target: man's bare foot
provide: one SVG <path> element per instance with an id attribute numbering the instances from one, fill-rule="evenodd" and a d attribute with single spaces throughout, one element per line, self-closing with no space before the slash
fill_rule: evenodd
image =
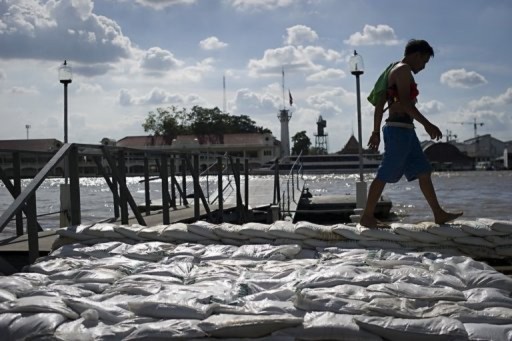
<path id="1" fill-rule="evenodd" d="M 443 224 L 453 220 L 463 215 L 463 213 L 462 211 L 458 212 L 450 212 L 442 211 L 442 212 L 436 215 L 435 216 L 435 223 L 438 224 Z"/>
<path id="2" fill-rule="evenodd" d="M 365 215 L 363 215 L 360 220 L 359 223 L 361 226 L 368 228 L 390 228 L 390 226 L 384 223 L 373 217 L 363 216 Z"/>

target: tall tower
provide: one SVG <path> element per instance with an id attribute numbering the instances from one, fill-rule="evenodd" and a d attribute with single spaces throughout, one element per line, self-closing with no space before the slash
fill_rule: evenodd
<path id="1" fill-rule="evenodd" d="M 315 135 L 315 147 L 319 154 L 328 154 L 327 138 L 328 134 L 324 132 L 324 128 L 326 127 L 326 122 L 322 117 L 321 115 L 320 115 L 317 122 L 317 132 Z"/>
<path id="2" fill-rule="evenodd" d="M 290 109 L 286 109 L 285 98 L 285 84 L 284 67 L 282 70 L 282 86 L 283 106 L 281 110 L 279 110 L 278 118 L 281 124 L 281 157 L 290 156 L 290 143 L 289 130 L 289 126 L 288 122 L 289 122 L 292 116 Z M 289 93 L 289 101 L 291 107 L 292 101 L 291 93 Z"/>

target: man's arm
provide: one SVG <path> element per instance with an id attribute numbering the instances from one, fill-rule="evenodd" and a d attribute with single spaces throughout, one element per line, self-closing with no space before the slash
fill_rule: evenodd
<path id="1" fill-rule="evenodd" d="M 368 147 L 373 150 L 378 150 L 380 143 L 380 132 L 381 126 L 384 110 L 384 106 L 387 100 L 384 95 L 381 100 L 376 104 L 374 111 L 374 127 L 372 132 L 368 143 Z"/>

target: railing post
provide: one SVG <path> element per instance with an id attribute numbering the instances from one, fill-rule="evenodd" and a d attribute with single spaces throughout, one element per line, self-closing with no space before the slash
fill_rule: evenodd
<path id="1" fill-rule="evenodd" d="M 223 168 L 222 161 L 222 157 L 218 157 L 217 160 L 218 180 L 218 195 L 217 199 L 218 205 L 218 209 L 219 215 L 218 220 L 219 218 L 219 223 L 223 223 L 223 182 L 222 184 L 223 176 L 223 171 L 222 173 Z"/>
<path id="2" fill-rule="evenodd" d="M 27 221 L 27 227 L 29 259 L 29 263 L 32 265 L 39 256 L 39 243 L 37 223 L 36 193 L 35 192 L 26 200 L 27 208 L 28 208 L 26 213 Z"/>
<path id="3" fill-rule="evenodd" d="M 171 187 L 171 200 L 170 204 L 173 209 L 176 209 L 176 192 L 175 185 L 176 187 L 175 170 L 175 155 L 171 155 L 170 162 L 170 167 Z"/>
<path id="4" fill-rule="evenodd" d="M 126 171 L 125 164 L 124 151 L 119 149 L 118 156 L 118 161 L 117 165 L 118 171 L 119 176 L 120 186 L 126 187 Z M 121 224 L 128 224 L 129 217 L 128 214 L 128 210 L 127 197 L 126 193 L 122 190 L 120 190 L 120 197 L 121 219 Z"/>
<path id="5" fill-rule="evenodd" d="M 81 221 L 80 185 L 79 182 L 78 157 L 78 149 L 76 145 L 74 145 L 70 148 L 67 160 L 68 160 L 69 179 L 70 201 L 70 214 L 71 218 L 70 223 L 72 226 L 76 225 L 80 225 Z"/>
<path id="6" fill-rule="evenodd" d="M 21 160 L 19 152 L 13 152 L 13 178 L 14 192 L 13 194 L 14 198 L 18 197 L 21 193 Z M 16 233 L 18 237 L 24 234 L 23 227 L 23 215 L 22 210 L 16 214 Z"/>
<path id="7" fill-rule="evenodd" d="M 169 200 L 168 177 L 168 165 L 167 154 L 163 153 L 160 159 L 161 163 L 160 168 L 160 172 L 162 187 L 162 202 L 163 224 L 166 225 L 170 224 L 169 207 Z"/>
<path id="8" fill-rule="evenodd" d="M 244 182 L 245 190 L 245 212 L 247 216 L 249 209 L 249 160 L 246 158 L 244 162 L 244 170 L 245 184 Z"/>
<path id="9" fill-rule="evenodd" d="M 274 192 L 273 203 L 274 205 L 280 203 L 280 190 L 279 165 L 277 157 L 274 163 Z"/>
<path id="10" fill-rule="evenodd" d="M 200 216 L 200 206 L 199 199 L 200 201 L 199 194 L 200 190 L 199 177 L 199 155 L 194 153 L 193 158 L 193 168 L 191 172 L 193 176 L 194 200 L 194 214 L 196 221 L 199 220 Z"/>
<path id="11" fill-rule="evenodd" d="M 186 154 L 182 154 L 181 156 L 182 160 L 181 164 L 182 166 L 182 197 L 183 205 L 186 205 L 188 201 L 187 202 L 186 196 L 187 198 L 187 187 L 186 182 L 187 164 L 186 159 L 187 155 Z"/>
<path id="12" fill-rule="evenodd" d="M 148 154 L 144 152 L 144 178 L 145 198 L 145 212 L 146 216 L 150 215 L 151 209 L 150 185 L 149 178 L 149 165 Z"/>

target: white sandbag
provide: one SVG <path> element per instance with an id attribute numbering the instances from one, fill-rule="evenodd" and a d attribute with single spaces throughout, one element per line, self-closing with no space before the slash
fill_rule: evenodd
<path id="1" fill-rule="evenodd" d="M 512 221 L 500 220 L 493 219 L 487 218 L 478 218 L 477 221 L 481 222 L 487 225 L 492 229 L 499 232 L 503 232 L 505 233 L 512 234 Z"/>
<path id="2" fill-rule="evenodd" d="M 501 307 L 492 307 L 488 308 L 485 308 L 481 310 L 475 310 L 467 308 L 459 310 L 448 316 L 451 318 L 457 319 L 463 323 L 478 323 L 501 324 L 509 324 L 512 320 L 512 309 Z"/>
<path id="3" fill-rule="evenodd" d="M 288 335 L 292 336 L 296 339 L 305 340 L 329 340 L 352 341 L 358 341 L 362 340 L 369 341 L 377 341 L 382 340 L 379 336 L 369 333 L 361 329 L 354 321 L 352 315 L 344 314 L 337 314 L 330 312 L 308 312 L 304 317 L 304 321 L 302 325 L 294 328 L 289 328 L 277 331 L 273 335 L 277 336 L 284 335 Z"/>
<path id="4" fill-rule="evenodd" d="M 162 232 L 164 231 L 167 226 L 168 225 L 153 225 L 155 226 L 144 227 L 137 232 L 137 235 L 139 239 L 147 241 L 173 241 L 171 240 L 164 240 L 164 237 L 161 236 Z"/>
<path id="5" fill-rule="evenodd" d="M 279 301 L 264 299 L 266 300 L 254 301 L 246 300 L 242 306 L 227 305 L 221 304 L 215 307 L 215 314 L 226 314 L 249 315 L 274 315 L 287 314 L 302 318 L 306 312 L 297 309 L 291 301 Z"/>
<path id="6" fill-rule="evenodd" d="M 374 237 L 364 236 L 360 234 L 361 230 L 355 226 L 353 226 L 342 224 L 335 224 L 337 225 L 333 225 L 332 230 L 333 232 L 342 236 L 347 239 L 354 240 L 376 240 L 378 239 Z"/>
<path id="7" fill-rule="evenodd" d="M 260 260 L 264 259 L 271 260 L 282 260 L 291 259 L 300 252 L 301 248 L 297 245 L 283 245 L 277 246 L 265 244 L 259 245 L 245 245 L 241 246 L 232 254 L 232 258 L 237 259 L 245 259 Z"/>
<path id="8" fill-rule="evenodd" d="M 311 247 L 315 248 L 319 247 L 323 248 L 330 247 L 335 247 L 343 249 L 347 249 L 358 248 L 362 246 L 355 240 L 345 240 L 347 239 L 339 240 L 324 240 L 309 238 L 301 241 L 302 245 L 306 247 Z"/>
<path id="9" fill-rule="evenodd" d="M 156 241 L 149 241 L 147 242 L 139 243 L 128 247 L 123 254 L 123 256 L 133 259 L 147 261 L 158 261 L 165 257 L 170 255 L 174 251 L 176 246 L 172 244 Z"/>
<path id="10" fill-rule="evenodd" d="M 68 270 L 52 274 L 48 277 L 53 281 L 62 280 L 68 280 L 77 283 L 114 283 L 125 275 L 122 272 L 110 269 L 99 268 L 91 269 L 85 269 L 81 268 L 81 269 Z"/>
<path id="11" fill-rule="evenodd" d="M 218 238 L 225 239 L 244 240 L 248 240 L 249 236 L 242 234 L 241 235 L 240 229 L 241 231 L 241 226 L 239 225 L 227 223 L 223 223 L 219 225 L 218 224 L 214 231 Z"/>
<path id="12" fill-rule="evenodd" d="M 247 244 L 272 244 L 274 240 L 275 239 L 269 239 L 257 237 L 251 237 L 248 241 L 247 239 Z"/>
<path id="13" fill-rule="evenodd" d="M 481 270 L 462 273 L 462 277 L 466 284 L 468 288 L 488 287 L 492 287 L 497 289 L 508 290 L 512 287 L 512 278 L 494 270 L 487 270 L 483 269 Z"/>
<path id="14" fill-rule="evenodd" d="M 271 225 L 254 222 L 250 222 L 242 225 L 239 230 L 240 234 L 245 235 L 251 238 L 253 237 L 257 238 L 272 239 L 274 238 L 269 235 L 268 230 L 269 230 Z"/>
<path id="15" fill-rule="evenodd" d="M 159 294 L 145 297 L 141 300 L 135 300 L 127 303 L 131 311 L 140 316 L 145 316 L 164 319 L 204 319 L 210 316 L 215 305 L 209 304 L 202 304 L 193 299 L 183 299 L 183 297 L 179 295 L 173 295 L 173 297 L 166 293 Z"/>
<path id="16" fill-rule="evenodd" d="M 189 340 L 193 338 L 201 338 L 206 337 L 206 333 L 198 327 L 199 320 L 183 319 L 174 319 L 170 320 L 164 320 L 155 322 L 145 323 L 136 326 L 136 329 L 122 340 L 154 340 L 158 339 L 173 340 Z"/>
<path id="17" fill-rule="evenodd" d="M 427 229 L 424 225 L 409 224 L 403 223 L 392 223 L 391 227 L 395 233 L 395 234 L 402 235 L 406 236 L 414 240 L 419 241 L 423 243 L 440 243 L 445 242 L 446 238 L 435 234 L 429 233 Z"/>
<path id="18" fill-rule="evenodd" d="M 169 257 L 184 256 L 192 256 L 196 258 L 200 258 L 204 253 L 206 249 L 206 246 L 201 244 L 191 243 L 183 243 L 176 245 L 174 249 L 170 252 Z"/>
<path id="19" fill-rule="evenodd" d="M 491 236 L 496 235 L 505 235 L 509 233 L 505 232 L 502 232 L 494 230 L 487 224 L 481 221 L 477 220 L 476 221 L 470 220 L 457 219 L 449 224 L 454 225 L 459 225 L 462 230 L 474 236 L 481 237 Z"/>
<path id="20" fill-rule="evenodd" d="M 467 289 L 465 284 L 461 279 L 457 277 L 444 272 L 445 271 L 436 271 L 433 277 L 431 285 L 433 286 L 440 287 L 444 286 L 445 287 L 450 287 L 454 289 L 460 290 L 464 290 Z"/>
<path id="21" fill-rule="evenodd" d="M 44 260 L 40 258 L 37 263 L 28 266 L 28 271 L 35 272 L 48 275 L 66 270 L 75 269 L 82 266 L 86 263 L 88 263 L 88 261 L 80 259 L 68 258 L 49 258 Z"/>
<path id="22" fill-rule="evenodd" d="M 195 242 L 206 239 L 204 236 L 194 233 L 190 231 L 187 224 L 181 223 L 175 223 L 167 226 L 161 233 L 161 238 L 168 241 L 192 242 Z"/>
<path id="23" fill-rule="evenodd" d="M 145 240 L 145 238 L 141 237 L 138 233 L 147 227 L 136 224 L 132 224 L 134 225 L 124 225 L 114 226 L 114 231 L 118 233 L 127 238 L 137 241 Z"/>
<path id="24" fill-rule="evenodd" d="M 359 244 L 364 247 L 370 248 L 381 249 L 392 249 L 397 250 L 402 249 L 402 245 L 397 242 L 392 241 L 388 240 L 359 240 Z"/>
<path id="25" fill-rule="evenodd" d="M 512 324 L 502 325 L 497 325 L 482 323 L 465 323 L 464 326 L 468 334 L 469 340 L 480 341 L 508 341 L 512 340 Z"/>
<path id="26" fill-rule="evenodd" d="M 440 300 L 449 301 L 465 301 L 465 296 L 461 291 L 448 287 L 431 287 L 423 286 L 411 283 L 397 282 L 393 283 L 374 284 L 367 287 L 368 291 L 377 291 L 387 293 L 393 296 L 406 298 L 417 299 L 428 301 L 436 301 Z"/>
<path id="27" fill-rule="evenodd" d="M 310 295 L 310 291 L 303 291 L 298 293 L 294 299 L 294 305 L 299 309 L 307 311 L 328 311 L 340 314 L 355 314 L 357 315 L 366 313 L 368 309 L 367 308 L 368 303 L 363 301 L 343 298 L 332 294 L 314 295 L 316 294 Z"/>
<path id="28" fill-rule="evenodd" d="M 0 281 L 0 289 L 2 289 L 13 294 L 14 295 L 19 296 L 23 294 L 23 292 L 31 290 L 33 288 L 33 284 L 27 279 L 21 278 L 14 276 L 3 276 Z"/>
<path id="29" fill-rule="evenodd" d="M 90 246 L 79 246 L 75 247 L 72 254 L 78 253 L 82 255 L 94 258 L 103 258 L 111 256 L 111 251 L 123 244 L 122 242 L 116 241 L 108 241 L 110 242 L 96 243 Z M 52 252 L 52 256 L 54 255 Z"/>
<path id="30" fill-rule="evenodd" d="M 57 297 L 45 296 L 29 296 L 27 297 L 21 297 L 16 300 L 8 302 L 8 308 L 5 312 L 10 312 L 17 313 L 15 312 L 26 313 L 57 313 L 61 315 L 65 316 L 70 319 L 77 319 L 79 315 L 72 310 L 67 307 L 64 301 Z"/>
<path id="31" fill-rule="evenodd" d="M 264 336 L 281 329 L 295 326 L 301 324 L 304 319 L 285 314 L 275 315 L 235 315 L 225 314 L 223 315 L 213 315 L 202 321 L 197 325 L 210 336 L 224 338 L 228 337 L 245 338 L 252 338 Z"/>
<path id="32" fill-rule="evenodd" d="M 0 289 L 0 303 L 4 302 L 9 301 L 15 300 L 17 297 L 15 294 L 9 291 L 4 289 Z"/>
<path id="33" fill-rule="evenodd" d="M 62 323 L 58 327 L 55 331 L 54 334 L 55 339 L 59 341 L 71 340 L 78 341 L 94 341 L 94 337 L 93 335 L 84 324 L 84 318 Z"/>
<path id="34" fill-rule="evenodd" d="M 344 284 L 354 284 L 364 286 L 379 283 L 388 283 L 390 280 L 390 276 L 382 273 L 374 272 L 364 267 L 341 264 L 342 265 L 331 266 L 326 269 L 318 269 L 308 276 L 304 276 L 296 286 L 300 289 L 301 288 L 331 287 Z"/>
<path id="35" fill-rule="evenodd" d="M 92 225 L 77 225 L 75 226 L 70 226 L 57 229 L 56 232 L 59 236 L 65 237 L 77 240 L 86 240 L 96 238 L 98 236 L 86 234 L 85 231 Z"/>
<path id="36" fill-rule="evenodd" d="M 486 240 L 493 244 L 494 247 L 501 246 L 508 246 L 512 248 L 512 235 L 509 235 L 505 236 L 489 236 L 485 237 Z"/>
<path id="37" fill-rule="evenodd" d="M 97 223 L 95 224 L 90 226 L 83 231 L 85 234 L 102 238 L 115 239 L 119 239 L 123 238 L 123 236 L 117 232 L 116 232 L 114 228 L 116 226 L 115 224 L 107 223 Z"/>
<path id="38" fill-rule="evenodd" d="M 467 340 L 468 336 L 463 324 L 456 320 L 444 317 L 440 317 L 425 319 L 403 319 L 388 317 L 356 316 L 354 318 L 357 324 L 363 329 L 380 336 L 385 339 L 397 341 L 408 341 L 412 340 L 417 341 L 450 341 Z"/>
<path id="39" fill-rule="evenodd" d="M 268 233 L 275 238 L 295 239 L 300 240 L 305 239 L 308 237 L 302 234 L 296 233 L 295 229 L 295 225 L 290 221 L 279 220 L 273 223 L 269 228 Z"/>
<path id="40" fill-rule="evenodd" d="M 119 323 L 127 319 L 135 317 L 133 316 L 135 315 L 131 312 L 114 305 L 103 302 L 97 302 L 89 298 L 65 297 L 61 300 L 69 307 L 77 313 L 81 314 L 89 309 L 97 311 L 98 317 L 101 320 L 111 323 Z"/>
<path id="41" fill-rule="evenodd" d="M 187 229 L 189 232 L 205 237 L 201 239 L 219 240 L 219 235 L 215 234 L 215 230 L 219 226 L 205 221 L 197 221 L 192 223 L 187 224 Z"/>
<path id="42" fill-rule="evenodd" d="M 26 314 L 28 315 L 21 314 L 6 327 L 2 328 L 2 324 L 0 321 L 0 332 L 3 340 L 41 340 L 46 337 L 51 341 L 57 327 L 65 321 L 66 317 L 57 313 L 37 313 L 35 314 Z"/>
<path id="43" fill-rule="evenodd" d="M 475 246 L 491 248 L 495 246 L 490 242 L 485 239 L 486 238 L 473 236 L 469 236 L 467 237 L 457 237 L 453 238 L 453 241 L 458 244 L 465 245 L 471 245 Z"/>
<path id="44" fill-rule="evenodd" d="M 440 236 L 447 238 L 452 238 L 467 237 L 471 235 L 466 232 L 458 225 L 444 224 L 440 225 L 429 222 L 423 222 L 418 224 L 426 228 L 427 232 Z"/>
<path id="45" fill-rule="evenodd" d="M 481 310 L 485 308 L 494 307 L 504 307 L 512 309 L 512 299 L 510 296 L 510 290 L 506 290 L 493 288 L 475 288 L 469 289 L 463 292 L 466 298 L 466 302 L 461 302 L 461 305 L 477 310 Z"/>
<path id="46" fill-rule="evenodd" d="M 220 241 L 223 244 L 234 246 L 241 246 L 247 244 L 247 240 L 236 239 L 228 238 L 221 238 Z"/>
<path id="47" fill-rule="evenodd" d="M 321 240 L 328 241 L 347 240 L 340 235 L 333 232 L 333 226 L 329 226 L 316 224 L 305 221 L 300 221 L 295 224 L 295 232 L 309 237 L 308 239 L 316 239 Z"/>
<path id="48" fill-rule="evenodd" d="M 508 245 L 506 246 L 497 246 L 495 249 L 497 255 L 504 257 L 512 257 L 512 246 Z"/>
<path id="49" fill-rule="evenodd" d="M 387 228 L 383 229 L 379 228 L 367 228 L 358 224 L 357 227 L 360 231 L 360 235 L 374 239 L 389 241 L 404 242 L 409 241 L 412 239 L 407 236 L 394 233 L 392 228 Z"/>
<path id="50" fill-rule="evenodd" d="M 232 245 L 212 244 L 214 245 L 209 245 L 205 247 L 205 251 L 204 252 L 201 256 L 201 260 L 207 260 L 224 259 L 229 258 L 233 255 L 232 254 L 238 250 L 238 247 Z"/>

